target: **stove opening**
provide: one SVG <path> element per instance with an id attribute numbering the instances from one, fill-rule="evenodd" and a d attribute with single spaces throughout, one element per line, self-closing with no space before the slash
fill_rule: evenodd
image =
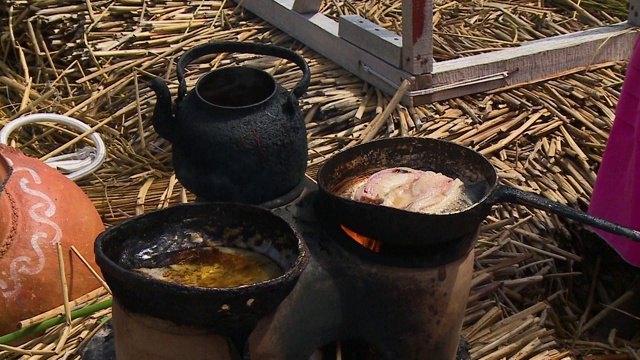
<path id="1" fill-rule="evenodd" d="M 309 360 L 378 360 L 381 358 L 377 350 L 373 345 L 361 340 L 350 339 L 348 340 L 337 341 L 326 345 L 318 349 Z"/>
<path id="2" fill-rule="evenodd" d="M 377 240 L 357 233 L 351 230 L 344 225 L 340 225 L 341 229 L 354 240 L 361 245 L 366 248 L 374 252 L 378 253 L 381 251 L 382 243 Z"/>

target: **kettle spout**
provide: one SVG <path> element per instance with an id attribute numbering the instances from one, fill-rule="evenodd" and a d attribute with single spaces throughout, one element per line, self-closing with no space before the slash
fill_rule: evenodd
<path id="1" fill-rule="evenodd" d="M 172 114 L 171 95 L 167 85 L 160 77 L 155 77 L 147 82 L 147 85 L 156 93 L 156 103 L 152 117 L 152 124 L 157 133 L 162 137 L 170 141 L 172 141 L 175 125 L 175 120 Z"/>

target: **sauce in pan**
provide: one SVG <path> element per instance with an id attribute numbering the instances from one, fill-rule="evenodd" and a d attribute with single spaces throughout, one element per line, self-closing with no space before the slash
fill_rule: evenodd
<path id="1" fill-rule="evenodd" d="M 138 268 L 133 270 L 153 278 L 187 286 L 192 286 L 212 288 L 227 288 L 252 284 L 275 278 L 283 274 L 282 270 L 279 265 L 266 256 L 253 251 L 229 247 L 206 247 L 186 250 L 172 256 L 176 261 L 166 266 L 153 268 Z"/>

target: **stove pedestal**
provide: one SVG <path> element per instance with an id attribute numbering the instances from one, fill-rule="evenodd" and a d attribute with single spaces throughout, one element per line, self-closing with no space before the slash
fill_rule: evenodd
<path id="1" fill-rule="evenodd" d="M 162 359 L 170 360 L 179 359 L 228 360 L 237 359 L 237 356 L 232 355 L 230 346 L 226 337 L 213 333 L 206 329 L 194 327 L 180 326 L 168 321 L 132 313 L 125 310 L 114 300 L 112 308 L 113 316 L 113 326 L 115 337 L 115 354 L 117 360 Z"/>
<path id="2" fill-rule="evenodd" d="M 337 340 L 357 339 L 369 343 L 384 360 L 408 359 L 455 359 L 473 271 L 473 247 L 476 237 L 475 233 L 455 244 L 458 248 L 446 263 L 442 262 L 442 247 L 433 251 L 437 265 L 430 265 L 429 254 L 388 255 L 372 253 L 350 239 L 340 242 L 336 240 L 336 232 L 327 231 L 315 216 L 312 204 L 315 193 L 313 189 L 304 193 L 298 201 L 274 211 L 292 224 L 307 242 L 312 258 L 293 291 L 280 305 L 275 313 L 261 320 L 249 338 L 250 358 L 254 360 L 307 360 L 316 349 Z"/>
<path id="3" fill-rule="evenodd" d="M 374 346 L 384 359 L 428 359 L 437 354 L 437 359 L 455 359 L 472 272 L 473 256 L 470 254 L 454 263 L 433 269 L 361 269 L 351 273 L 335 274 L 316 263 L 310 263 L 295 289 L 274 314 L 261 321 L 250 337 L 251 360 L 278 359 L 307 359 L 318 348 L 335 340 L 348 339 L 361 339 Z M 345 263 L 345 270 L 354 264 Z M 402 286 L 401 292 L 394 285 Z"/>

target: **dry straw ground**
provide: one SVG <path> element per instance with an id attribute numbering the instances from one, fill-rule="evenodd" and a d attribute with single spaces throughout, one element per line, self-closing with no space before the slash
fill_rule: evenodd
<path id="1" fill-rule="evenodd" d="M 193 200 L 172 175 L 170 144 L 157 136 L 149 122 L 155 99 L 142 77 L 151 73 L 169 80 L 172 93 L 176 94 L 175 61 L 185 49 L 204 42 L 221 39 L 279 44 L 299 51 L 311 65 L 312 84 L 301 100 L 308 132 L 310 177 L 322 162 L 351 141 L 362 139 L 371 120 L 388 106 L 389 98 L 267 23 L 228 1 L 45 0 L 4 2 L 0 9 L 0 125 L 28 113 L 51 112 L 72 116 L 86 122 L 107 141 L 109 152 L 107 162 L 91 176 L 79 181 L 109 227 L 143 212 Z M 554 216 L 518 206 L 497 206 L 482 228 L 476 251 L 476 270 L 463 331 L 474 359 L 529 359 L 596 358 L 638 359 L 639 340 L 622 340 L 615 333 L 593 336 L 602 316 L 626 300 L 636 274 L 580 226 Z M 623 82 L 626 62 L 601 64 L 544 81 L 417 107 L 395 106 L 388 121 L 374 137 L 414 136 L 447 139 L 469 146 L 490 158 L 499 171 L 502 182 L 586 210 Z M 512 46 L 531 40 L 619 22 L 626 18 L 626 3 L 618 1 L 537 0 L 499 1 L 434 1 L 434 54 L 437 61 Z M 58 327 L 16 349 L 0 344 L 0 358 L 50 358 L 77 357 L 76 347 L 111 315 L 109 308 Z M 29 155 L 45 159 L 83 144 L 83 136 L 44 126 L 26 126 L 12 136 L 15 144 Z M 322 11 L 331 16 L 357 13 L 394 31 L 401 29 L 400 0 L 354 1 L 325 0 Z M 269 70 L 284 87 L 292 86 L 300 75 L 293 65 L 244 54 L 225 54 L 189 67 L 189 85 L 213 67 L 247 64 Z M 109 297 L 99 292 L 78 306 L 82 308 Z M 64 328 L 69 336 L 59 337 Z"/>

